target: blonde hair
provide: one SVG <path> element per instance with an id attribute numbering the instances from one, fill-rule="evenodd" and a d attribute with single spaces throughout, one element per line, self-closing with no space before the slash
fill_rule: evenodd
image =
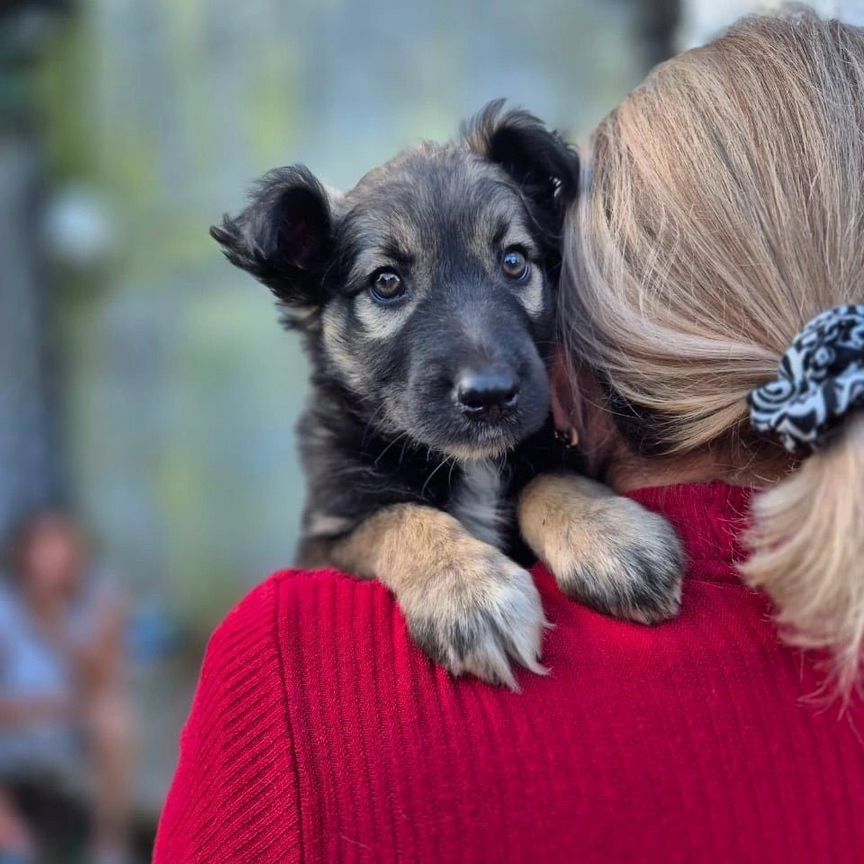
<path id="1" fill-rule="evenodd" d="M 802 12 L 793 16 L 746 18 L 722 38 L 661 65 L 596 129 L 583 172 L 583 193 L 568 223 L 561 297 L 562 338 L 571 355 L 590 366 L 666 453 L 694 452 L 724 443 L 756 441 L 748 422 L 747 394 L 776 377 L 779 360 L 808 319 L 833 306 L 864 302 L 864 32 Z M 754 498 L 750 560 L 741 568 L 750 583 L 767 591 L 777 604 L 787 638 L 806 647 L 831 650 L 840 686 L 848 694 L 857 676 L 864 637 L 864 414 L 850 415 L 832 446 L 791 467 L 787 477 Z"/>

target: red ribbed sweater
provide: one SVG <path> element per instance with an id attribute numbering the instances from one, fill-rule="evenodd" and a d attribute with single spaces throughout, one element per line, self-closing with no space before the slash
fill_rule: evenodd
<path id="1" fill-rule="evenodd" d="M 447 676 L 411 643 L 401 614 L 383 586 L 330 572 L 283 572 L 272 577 L 241 602 L 212 637 L 158 836 L 155 864 L 286 864 L 298 862 L 481 864 L 583 862 L 864 862 L 864 709 L 858 700 L 844 713 L 807 702 L 821 682 L 810 658 L 780 644 L 766 598 L 744 587 L 734 572 L 749 495 L 745 490 L 712 484 L 644 490 L 633 497 L 672 518 L 682 535 L 691 559 L 680 619 L 653 629 L 613 620 L 565 599 L 542 567 L 534 571 L 547 615 L 557 626 L 546 635 L 543 660 L 553 672 L 546 678 L 520 673 L 521 694 Z"/>

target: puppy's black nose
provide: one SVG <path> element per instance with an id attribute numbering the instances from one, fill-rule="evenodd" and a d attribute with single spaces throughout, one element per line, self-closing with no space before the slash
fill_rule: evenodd
<path id="1" fill-rule="evenodd" d="M 471 419 L 493 421 L 498 420 L 514 409 L 518 400 L 519 384 L 514 374 L 506 369 L 488 369 L 480 371 L 468 370 L 462 372 L 457 379 L 455 387 L 456 398 L 462 412 Z"/>

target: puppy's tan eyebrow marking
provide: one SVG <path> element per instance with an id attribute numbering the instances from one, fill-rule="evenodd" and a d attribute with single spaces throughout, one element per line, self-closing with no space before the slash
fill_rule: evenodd
<path id="1" fill-rule="evenodd" d="M 509 212 L 505 213 L 500 211 L 489 218 L 494 227 L 491 237 L 491 244 L 494 250 L 498 250 L 505 245 L 514 245 L 522 247 L 529 256 L 535 256 L 539 252 L 533 239 L 531 233 L 528 229 L 524 215 L 515 208 L 511 207 Z"/>

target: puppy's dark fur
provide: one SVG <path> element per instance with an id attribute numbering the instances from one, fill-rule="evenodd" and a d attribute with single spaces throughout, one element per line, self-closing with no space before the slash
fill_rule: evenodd
<path id="1" fill-rule="evenodd" d="M 504 554 L 524 562 L 533 556 L 519 539 L 514 502 L 527 481 L 541 472 L 565 468 L 572 459 L 555 441 L 549 421 L 548 366 L 554 346 L 554 297 L 560 263 L 559 243 L 565 210 L 578 194 L 578 157 L 562 140 L 529 114 L 492 103 L 467 128 L 457 144 L 422 144 L 369 173 L 346 195 L 331 194 L 303 165 L 273 170 L 261 180 L 246 211 L 211 230 L 230 261 L 267 285 L 279 301 L 286 326 L 301 332 L 312 367 L 312 392 L 299 428 L 308 489 L 298 563 L 307 566 L 337 565 L 381 579 L 395 591 L 417 640 L 454 672 L 468 671 L 512 684 L 506 655 L 536 669 L 537 633 L 523 645 L 513 628 L 542 629 L 542 612 L 523 571 L 510 570 L 516 595 L 497 598 L 498 608 L 475 609 L 462 592 L 477 588 L 480 605 L 496 592 Z M 679 557 L 675 539 L 652 523 L 660 545 L 670 549 L 646 562 L 641 537 L 620 550 L 621 567 L 639 573 L 647 605 L 663 618 L 677 609 Z M 386 286 L 398 285 L 398 297 L 376 295 L 383 272 Z M 464 542 L 460 558 L 444 563 L 447 547 Z M 560 515 L 568 524 L 580 516 L 576 505 Z M 447 597 L 432 597 L 447 580 L 454 582 Z"/>

